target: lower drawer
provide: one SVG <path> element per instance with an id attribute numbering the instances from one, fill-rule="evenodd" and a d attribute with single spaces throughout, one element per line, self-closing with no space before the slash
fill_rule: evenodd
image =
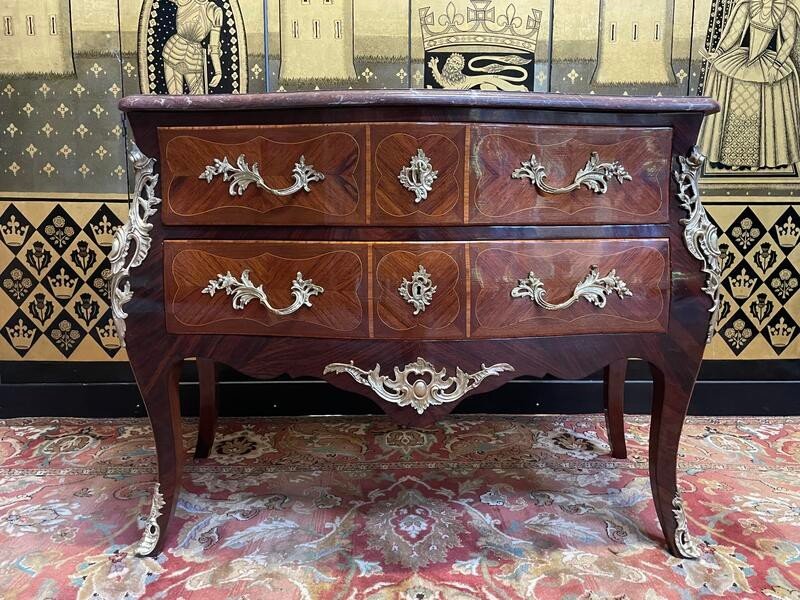
<path id="1" fill-rule="evenodd" d="M 165 307 L 168 331 L 175 333 L 204 333 L 347 338 L 368 337 L 367 245 L 294 242 L 232 241 L 187 241 L 164 241 L 165 279 Z"/>
<path id="2" fill-rule="evenodd" d="M 669 260 L 667 239 L 629 239 L 625 240 L 549 240 L 498 242 L 303 242 L 170 240 L 164 242 L 166 319 L 168 332 L 182 333 L 258 335 L 352 339 L 418 339 L 507 338 L 604 333 L 666 332 L 669 310 Z"/>
<path id="3" fill-rule="evenodd" d="M 471 336 L 481 338 L 543 336 L 576 334 L 665 332 L 668 324 L 670 281 L 668 239 L 616 239 L 612 240 L 551 240 L 499 243 L 470 243 L 472 314 Z"/>

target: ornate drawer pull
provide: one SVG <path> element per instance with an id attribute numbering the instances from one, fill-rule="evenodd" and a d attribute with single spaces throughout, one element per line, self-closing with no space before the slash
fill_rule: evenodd
<path id="1" fill-rule="evenodd" d="M 432 189 L 432 185 L 438 175 L 438 171 L 433 170 L 430 160 L 425 154 L 422 149 L 418 149 L 417 154 L 410 159 L 410 166 L 402 168 L 398 178 L 404 187 L 415 194 L 415 203 L 419 203 L 427 198 L 429 193 Z"/>
<path id="2" fill-rule="evenodd" d="M 592 265 L 589 273 L 575 288 L 571 297 L 559 304 L 551 304 L 545 300 L 546 291 L 543 282 L 531 271 L 526 279 L 520 279 L 518 286 L 512 289 L 511 294 L 512 298 L 529 298 L 542 308 L 555 311 L 568 308 L 582 298 L 599 308 L 603 308 L 606 304 L 608 295 L 614 292 L 622 299 L 633 295 L 623 280 L 616 275 L 615 269 L 611 270 L 607 276 L 600 278 L 597 265 Z"/>
<path id="3" fill-rule="evenodd" d="M 260 174 L 257 163 L 253 163 L 252 168 L 248 166 L 244 155 L 239 155 L 235 167 L 228 162 L 227 156 L 220 160 L 215 158 L 213 164 L 206 166 L 204 172 L 198 177 L 211 183 L 215 176 L 222 175 L 225 182 L 231 181 L 229 192 L 230 196 L 242 195 L 252 182 L 258 187 L 278 196 L 290 196 L 301 190 L 309 192 L 309 185 L 313 182 L 323 181 L 326 176 L 314 169 L 312 165 L 306 165 L 304 156 L 300 157 L 299 162 L 295 164 L 293 171 L 294 183 L 289 187 L 281 189 L 272 188 L 265 183 Z"/>
<path id="4" fill-rule="evenodd" d="M 411 281 L 403 278 L 402 282 L 398 289 L 400 296 L 410 304 L 414 306 L 414 315 L 424 312 L 427 306 L 431 303 L 433 295 L 437 291 L 437 286 L 433 285 L 431 280 L 424 266 L 420 265 L 418 270 L 413 273 Z"/>
<path id="5" fill-rule="evenodd" d="M 430 406 L 453 402 L 459 399 L 469 391 L 478 387 L 488 376 L 496 376 L 505 371 L 514 371 L 514 367 L 504 362 L 487 367 L 482 363 L 481 370 L 471 374 L 465 373 L 457 367 L 455 377 L 447 377 L 445 368 L 437 371 L 432 364 L 422 358 L 418 358 L 416 362 L 408 364 L 401 370 L 395 366 L 393 380 L 380 373 L 381 367 L 378 363 L 372 371 L 366 371 L 349 363 L 333 363 L 326 366 L 322 374 L 337 373 L 347 373 L 357 382 L 371 388 L 381 398 L 402 407 L 410 405 L 421 415 Z M 408 379 L 410 374 L 419 375 L 412 383 Z"/>
<path id="6" fill-rule="evenodd" d="M 311 307 L 310 297 L 323 293 L 324 289 L 320 286 L 313 284 L 311 280 L 304 280 L 300 271 L 292 284 L 292 293 L 295 299 L 292 305 L 281 309 L 273 307 L 269 302 L 261 284 L 256 287 L 249 279 L 250 270 L 243 270 L 240 282 L 229 271 L 224 275 L 218 275 L 216 279 L 209 280 L 209 285 L 201 292 L 213 297 L 216 292 L 223 290 L 229 295 L 233 295 L 232 305 L 235 310 L 242 310 L 250 301 L 255 299 L 272 313 L 283 316 L 289 315 L 297 311 L 304 306 Z"/>
<path id="7" fill-rule="evenodd" d="M 597 194 L 605 194 L 608 189 L 608 181 L 615 177 L 620 184 L 627 180 L 632 180 L 631 176 L 618 160 L 611 163 L 601 163 L 597 153 L 593 151 L 584 168 L 580 169 L 576 175 L 573 183 L 565 187 L 552 187 L 545 182 L 547 175 L 544 165 L 533 155 L 512 173 L 512 178 L 519 179 L 527 178 L 543 192 L 551 194 L 564 194 L 569 193 L 577 189 L 582 185 Z"/>

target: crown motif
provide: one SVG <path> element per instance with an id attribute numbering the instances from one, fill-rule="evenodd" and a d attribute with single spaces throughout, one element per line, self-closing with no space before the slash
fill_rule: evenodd
<path id="1" fill-rule="evenodd" d="M 786 222 L 782 225 L 776 225 L 776 229 L 778 238 L 778 242 L 781 247 L 791 248 L 795 246 L 800 238 L 800 227 L 793 222 L 792 215 L 789 215 Z"/>
<path id="2" fill-rule="evenodd" d="M 98 224 L 91 223 L 90 226 L 98 245 L 105 246 L 111 246 L 113 242 L 114 231 L 118 228 L 108 220 L 107 215 L 103 215 L 101 220 Z"/>
<path id="3" fill-rule="evenodd" d="M 0 225 L 0 232 L 6 244 L 10 247 L 20 247 L 24 242 L 30 227 L 29 225 L 23 225 L 17 220 L 15 215 L 12 214 L 8 222 L 5 224 Z"/>
<path id="4" fill-rule="evenodd" d="M 757 280 L 749 276 L 744 267 L 737 276 L 728 278 L 731 285 L 731 291 L 735 299 L 747 299 L 753 291 Z"/>
<path id="5" fill-rule="evenodd" d="M 59 299 L 63 300 L 71 298 L 78 282 L 77 278 L 70 277 L 66 272 L 64 267 L 61 267 L 59 273 L 54 277 L 47 277 L 54 295 Z"/>
<path id="6" fill-rule="evenodd" d="M 425 51 L 446 46 L 496 46 L 534 53 L 541 24 L 542 12 L 532 8 L 525 21 L 523 16 L 517 14 L 514 3 L 508 4 L 504 13 L 497 14 L 492 0 L 470 0 L 471 6 L 467 6 L 466 15 L 458 12 L 453 1 L 448 4 L 444 14 L 439 15 L 438 24 L 430 7 L 419 8 L 419 15 Z"/>
<path id="7" fill-rule="evenodd" d="M 36 330 L 27 326 L 21 318 L 17 321 L 17 324 L 12 327 L 6 327 L 6 331 L 13 347 L 18 350 L 23 351 L 29 350 L 35 338 Z"/>
<path id="8" fill-rule="evenodd" d="M 785 322 L 785 318 L 781 317 L 775 326 L 768 326 L 768 330 L 772 345 L 777 348 L 785 348 L 790 342 L 797 326 L 790 326 Z"/>
<path id="9" fill-rule="evenodd" d="M 121 348 L 121 343 L 117 335 L 116 328 L 112 318 L 109 318 L 105 326 L 96 326 L 95 329 L 98 335 L 101 344 L 105 349 L 114 350 Z"/>

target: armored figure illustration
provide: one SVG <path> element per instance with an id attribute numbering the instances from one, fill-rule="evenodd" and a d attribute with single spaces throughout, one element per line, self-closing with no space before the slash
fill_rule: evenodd
<path id="1" fill-rule="evenodd" d="M 164 74 L 169 95 L 183 94 L 187 87 L 189 94 L 199 94 L 208 93 L 209 87 L 217 87 L 222 77 L 220 54 L 220 33 L 223 16 L 222 9 L 211 0 L 168 0 L 177 6 L 176 23 L 176 33 L 168 39 L 163 49 Z M 207 74 L 206 50 L 202 45 L 207 39 L 213 74 L 209 82 Z"/>
<path id="2" fill-rule="evenodd" d="M 711 162 L 737 169 L 777 168 L 800 162 L 800 86 L 798 82 L 796 37 L 800 12 L 794 0 L 738 0 L 733 6 L 718 45 L 713 51 L 703 53 L 710 64 L 704 94 L 717 98 L 722 107 L 721 112 L 706 118 L 700 137 L 700 143 Z"/>

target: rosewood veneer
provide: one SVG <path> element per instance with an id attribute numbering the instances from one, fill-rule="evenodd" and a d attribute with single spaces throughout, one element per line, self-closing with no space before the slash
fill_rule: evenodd
<path id="1" fill-rule="evenodd" d="M 450 412 L 465 396 L 494 389 L 522 375 L 580 378 L 605 367 L 605 406 L 613 455 L 625 457 L 622 404 L 626 359 L 636 357 L 650 363 L 655 383 L 650 441 L 650 474 L 654 501 L 669 551 L 681 557 L 697 556 L 676 482 L 676 459 L 682 425 L 717 306 L 720 267 L 716 233 L 701 204 L 697 180 L 704 159 L 694 145 L 703 116 L 719 108 L 708 98 L 611 98 L 493 92 L 375 91 L 196 97 L 131 96 L 120 101 L 139 147 L 131 150 L 136 176 L 129 222 L 117 230 L 112 255 L 112 310 L 153 426 L 158 458 L 158 482 L 140 554 L 159 553 L 165 542 L 183 476 L 178 377 L 181 360 L 197 357 L 201 383 L 201 420 L 196 457 L 209 455 L 217 413 L 215 388 L 217 362 L 255 377 L 314 376 L 374 399 L 394 420 L 409 426 L 424 425 Z"/>

